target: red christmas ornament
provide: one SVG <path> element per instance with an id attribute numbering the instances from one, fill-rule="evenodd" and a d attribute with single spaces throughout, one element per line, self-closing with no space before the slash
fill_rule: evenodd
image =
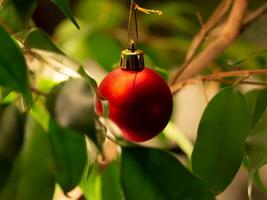
<path id="1" fill-rule="evenodd" d="M 139 50 L 136 50 L 133 45 L 131 50 L 126 50 L 122 51 L 121 67 L 114 70 L 105 77 L 100 84 L 97 92 L 98 98 L 109 101 L 109 118 L 116 123 L 121 130 L 124 137 L 130 141 L 139 142 L 149 140 L 161 132 L 167 124 L 171 116 L 173 103 L 170 89 L 164 79 L 154 71 L 144 66 L 143 52 Z M 100 101 L 97 98 L 96 105 L 96 110 L 99 115 L 103 115 L 103 109 Z"/>

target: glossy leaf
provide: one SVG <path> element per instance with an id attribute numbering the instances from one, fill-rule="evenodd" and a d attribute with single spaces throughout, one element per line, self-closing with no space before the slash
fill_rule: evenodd
<path id="1" fill-rule="evenodd" d="M 259 94 L 260 90 L 256 89 L 257 90 L 252 90 L 246 93 L 245 94 L 244 96 L 247 102 L 248 107 L 250 112 L 252 121 L 253 121 L 253 117 L 255 108 L 256 106 L 258 94 Z M 253 126 L 252 124 L 254 123 L 251 123 L 252 127 Z"/>
<path id="2" fill-rule="evenodd" d="M 215 194 L 221 193 L 231 182 L 238 170 L 244 157 L 245 147 L 245 141 L 250 129 L 250 117 L 246 102 L 244 98 L 240 92 L 234 88 L 230 87 L 218 93 L 209 103 L 201 119 L 198 129 L 198 136 L 193 150 L 192 159 L 192 167 L 194 174 L 206 183 Z"/>
<path id="3" fill-rule="evenodd" d="M 5 0 L 2 5 L 0 9 L 0 18 L 9 29 L 13 32 L 18 32 L 29 27 L 31 17 L 37 5 L 36 0 Z"/>
<path id="4" fill-rule="evenodd" d="M 84 81 L 85 79 L 94 91 L 92 92 L 95 92 L 97 88 L 97 84 L 95 80 L 90 76 L 89 76 L 83 67 L 82 66 L 78 69 L 78 73 L 84 78 Z"/>
<path id="5" fill-rule="evenodd" d="M 9 105 L 0 105 L 0 173 L 0 191 L 2 187 L 3 187 L 7 180 L 10 174 L 15 159 L 18 153 L 21 148 L 23 142 L 24 128 L 24 118 L 23 114 L 19 112 L 16 106 L 12 104 Z"/>
<path id="6" fill-rule="evenodd" d="M 83 177 L 79 185 L 83 191 L 84 195 L 86 198 L 86 200 L 101 200 L 101 177 L 99 172 L 99 168 L 96 163 L 92 168 L 90 172 L 90 176 L 89 177 L 87 172 L 85 172 Z"/>
<path id="7" fill-rule="evenodd" d="M 52 157 L 52 153 L 50 141 L 48 135 L 44 131 L 41 126 L 34 121 L 30 116 L 27 122 L 26 129 L 23 146 L 20 154 L 15 164 L 10 177 L 6 186 L 0 194 L 0 200 L 42 200 L 51 200 L 53 196 L 55 183 L 54 182 L 53 173 L 54 167 Z"/>
<path id="8" fill-rule="evenodd" d="M 101 177 L 101 188 L 102 200 L 110 200 L 111 196 L 112 198 L 112 200 L 120 200 L 124 199 L 122 195 L 122 191 L 120 181 L 120 175 L 119 166 L 118 162 L 114 161 L 104 169 L 104 171 Z"/>
<path id="9" fill-rule="evenodd" d="M 34 28 L 28 32 L 25 38 L 24 45 L 29 48 L 35 48 L 50 51 L 60 54 L 64 54 L 63 53 L 51 40 L 48 34 L 41 30 L 42 29 Z"/>
<path id="10" fill-rule="evenodd" d="M 256 101 L 254 100 L 253 104 L 255 105 L 253 111 L 253 116 L 252 120 L 253 124 L 254 124 L 253 129 L 247 140 L 247 150 L 248 166 L 250 171 L 256 172 L 258 168 L 262 167 L 263 165 L 267 163 L 267 147 L 266 143 L 267 139 L 267 123 L 266 125 L 267 117 L 267 89 L 262 89 L 264 90 L 255 90 L 249 93 L 254 93 L 254 99 L 256 99 Z"/>
<path id="11" fill-rule="evenodd" d="M 255 171 L 262 166 L 267 163 L 267 109 L 265 109 L 261 117 L 252 132 L 249 136 L 247 142 L 247 148 L 248 164 L 249 168 L 255 170 Z"/>
<path id="12" fill-rule="evenodd" d="M 267 106 L 267 89 L 262 89 L 264 90 L 259 90 L 257 94 L 258 95 L 255 95 L 257 99 L 256 101 L 252 118 L 252 127 L 256 127 L 255 126 L 258 122 L 261 117 Z"/>
<path id="13" fill-rule="evenodd" d="M 0 53 L 0 85 L 20 92 L 23 93 L 27 101 L 30 102 L 31 100 L 31 95 L 29 91 L 29 86 L 27 72 L 27 66 L 24 58 L 18 47 L 8 34 L 4 29 L 0 27 L 0 46 L 1 44 Z"/>
<path id="14" fill-rule="evenodd" d="M 66 128 L 61 128 L 56 122 L 51 119 L 49 125 L 49 134 L 51 139 L 54 155 L 54 159 L 56 163 L 56 170 L 55 177 L 56 175 L 56 180 L 60 185 L 65 193 L 69 192 L 76 187 L 79 183 L 83 174 L 85 168 L 87 157 L 86 145 L 84 136 Z"/>
<path id="15" fill-rule="evenodd" d="M 69 1 L 70 0 L 52 0 L 53 3 L 63 12 L 65 16 L 69 18 L 72 23 L 79 29 L 79 26 L 77 22 L 73 16 L 70 8 Z"/>
<path id="16" fill-rule="evenodd" d="M 47 101 L 47 107 L 49 111 L 54 118 L 61 127 L 66 128 L 70 128 L 78 132 L 86 134 L 96 142 L 97 140 L 95 132 L 95 123 L 94 100 L 94 95 L 90 85 L 87 81 L 80 79 L 71 79 L 73 80 L 66 81 L 54 87 L 49 94 Z"/>
<path id="17" fill-rule="evenodd" d="M 125 197 L 128 200 L 145 200 L 149 199 L 170 200 L 185 200 L 189 199 L 194 200 L 205 200 L 214 199 L 212 195 L 204 185 L 196 178 L 174 157 L 168 153 L 160 150 L 137 147 L 122 148 L 121 173 L 121 182 Z"/>

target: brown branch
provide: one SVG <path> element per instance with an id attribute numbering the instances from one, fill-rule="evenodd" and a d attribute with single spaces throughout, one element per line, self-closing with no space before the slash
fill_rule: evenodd
<path id="1" fill-rule="evenodd" d="M 225 26 L 219 37 L 212 42 L 200 53 L 190 62 L 186 68 L 172 83 L 173 84 L 178 81 L 184 80 L 189 78 L 193 76 L 203 69 L 205 67 L 213 60 L 231 44 L 236 38 L 239 34 L 243 18 L 245 13 L 247 9 L 248 0 L 235 0 L 232 10 Z"/>
<path id="2" fill-rule="evenodd" d="M 194 37 L 190 47 L 187 53 L 185 60 L 180 69 L 175 75 L 172 82 L 173 84 L 177 78 L 181 75 L 187 66 L 190 61 L 191 61 L 197 50 L 200 46 L 204 40 L 207 34 L 220 22 L 227 12 L 232 3 L 233 0 L 223 0 L 218 6 L 212 14 L 206 23 L 204 24 L 203 25 L 197 35 Z"/>
<path id="3" fill-rule="evenodd" d="M 257 70 L 239 70 L 235 71 L 221 72 L 205 76 L 192 79 L 189 79 L 178 82 L 170 86 L 173 95 L 177 93 L 180 90 L 187 85 L 191 84 L 195 84 L 201 82 L 209 81 L 213 81 L 222 82 L 228 84 L 233 84 L 233 81 L 229 80 L 224 80 L 224 78 L 233 77 L 238 77 L 242 76 L 247 78 L 248 77 L 254 75 L 267 75 L 267 69 L 259 69 Z M 258 82 L 242 80 L 238 83 L 245 84 L 251 84 L 256 85 L 267 86 L 267 82 Z"/>
<path id="4" fill-rule="evenodd" d="M 240 31 L 241 33 L 245 31 L 246 28 L 261 17 L 263 15 L 266 13 L 267 13 L 267 3 L 266 3 L 262 5 L 262 6 L 251 12 L 247 13 L 243 20 L 241 29 Z M 225 26 L 226 23 L 225 22 L 218 26 L 211 31 L 207 36 L 207 40 L 211 40 L 212 38 L 216 38 L 218 36 Z"/>
<path id="5" fill-rule="evenodd" d="M 261 16 L 266 13 L 267 13 L 267 3 L 264 4 L 260 7 L 254 11 L 248 14 L 243 21 L 242 29 L 244 29 L 259 18 Z"/>

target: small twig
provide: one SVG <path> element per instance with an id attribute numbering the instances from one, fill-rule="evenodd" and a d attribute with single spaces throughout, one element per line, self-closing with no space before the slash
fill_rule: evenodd
<path id="1" fill-rule="evenodd" d="M 171 83 L 173 84 L 178 81 L 185 80 L 193 76 L 199 72 L 204 68 L 213 60 L 219 56 L 221 52 L 223 52 L 237 37 L 239 35 L 243 17 L 247 9 L 248 1 L 249 0 L 235 0 L 232 10 L 225 26 L 219 37 L 212 42 L 200 53 L 190 62 L 179 76 L 176 76 L 173 82 Z"/>
<path id="2" fill-rule="evenodd" d="M 193 58 L 193 57 L 196 53 L 197 50 L 203 42 L 207 34 L 220 22 L 227 12 L 232 3 L 233 0 L 223 0 L 218 6 L 208 20 L 201 28 L 197 35 L 194 37 L 190 47 L 185 58 L 185 60 L 183 64 L 182 64 L 180 68 L 174 76 L 172 82 L 171 80 L 172 85 L 180 76 L 187 67 L 190 62 Z"/>
<path id="3" fill-rule="evenodd" d="M 241 77 L 239 76 L 248 77 L 254 75 L 267 75 L 267 69 L 261 69 L 257 70 L 242 70 L 225 72 L 221 72 L 213 74 L 207 76 L 199 77 L 197 78 L 184 80 L 175 84 L 170 86 L 173 95 L 175 94 L 187 85 L 192 84 L 194 84 L 205 81 L 215 81 L 224 83 L 229 84 L 233 84 L 234 82 L 230 80 L 226 80 L 223 78 L 234 77 Z M 255 85 L 266 86 L 267 88 L 267 83 L 265 82 L 259 82 L 242 80 L 239 84 L 246 84 Z"/>
<path id="4" fill-rule="evenodd" d="M 244 19 L 243 22 L 242 29 L 244 29 L 252 23 L 254 22 L 260 17 L 264 14 L 267 13 L 267 3 L 264 4 L 260 7 L 252 12 L 248 14 L 247 15 Z"/>
<path id="5" fill-rule="evenodd" d="M 205 23 L 204 22 L 203 18 L 200 12 L 198 11 L 196 14 L 198 20 L 201 26 L 202 27 L 203 27 Z"/>
<path id="6" fill-rule="evenodd" d="M 251 12 L 247 13 L 243 20 L 242 25 L 240 31 L 240 33 L 244 32 L 246 28 L 250 27 L 248 26 L 250 25 L 257 20 L 263 15 L 266 13 L 267 13 L 267 3 L 266 3 L 262 5 L 262 6 Z M 225 22 L 218 26 L 211 31 L 207 36 L 207 40 L 209 40 L 218 36 L 225 26 L 226 23 Z"/>
<path id="7" fill-rule="evenodd" d="M 249 78 L 250 76 L 251 75 L 246 75 L 240 78 L 232 84 L 234 85 L 232 86 L 236 86 L 243 82 L 245 80 Z"/>

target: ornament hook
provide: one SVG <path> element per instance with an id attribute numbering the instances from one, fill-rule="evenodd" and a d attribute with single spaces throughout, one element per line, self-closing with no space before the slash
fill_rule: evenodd
<path id="1" fill-rule="evenodd" d="M 133 51 L 135 50 L 135 47 L 133 48 L 138 41 L 138 26 L 137 17 L 136 4 L 134 0 L 132 0 L 131 3 L 129 16 L 128 27 L 128 37 L 129 49 Z"/>

